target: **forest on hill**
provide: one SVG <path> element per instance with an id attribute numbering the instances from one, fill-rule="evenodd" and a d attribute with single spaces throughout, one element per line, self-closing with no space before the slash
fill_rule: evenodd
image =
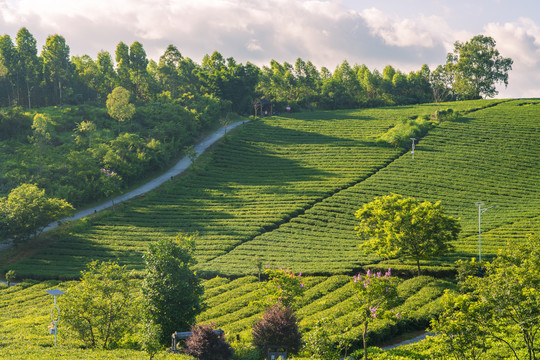
<path id="1" fill-rule="evenodd" d="M 70 56 L 70 48 L 63 36 L 57 34 L 49 36 L 39 55 L 35 37 L 25 28 L 20 28 L 14 42 L 10 35 L 0 36 L 0 106 L 21 106 L 29 108 L 64 104 L 103 103 L 116 86 L 121 86 L 130 91 L 137 103 L 172 102 L 188 105 L 193 97 L 205 95 L 216 97 L 228 102 L 231 110 L 240 113 L 250 113 L 254 101 L 262 97 L 276 104 L 281 112 L 287 104 L 296 109 L 332 109 L 410 104 L 457 99 L 473 99 L 497 94 L 492 82 L 507 82 L 507 73 L 513 62 L 497 53 L 493 39 L 480 35 L 463 44 L 458 42 L 446 62 L 432 71 L 427 65 L 406 74 L 388 64 L 381 72 L 358 64 L 351 65 L 345 60 L 332 71 L 324 67 L 319 69 L 311 62 L 298 58 L 294 64 L 272 60 L 268 66 L 258 67 L 251 63 L 241 64 L 231 57 L 226 58 L 218 52 L 205 55 L 200 64 L 183 55 L 175 45 L 169 45 L 158 61 L 148 59 L 142 43 L 136 41 L 129 46 L 123 42 L 118 43 L 114 56 L 106 51 L 100 51 L 94 59 L 90 55 Z M 482 69 L 473 72 L 466 62 L 482 63 Z M 479 48 L 486 50 L 484 54 L 471 59 L 470 52 Z"/>

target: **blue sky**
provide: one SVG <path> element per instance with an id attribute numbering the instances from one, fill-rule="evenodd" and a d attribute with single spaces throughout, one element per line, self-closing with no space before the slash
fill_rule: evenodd
<path id="1" fill-rule="evenodd" d="M 417 70 L 425 63 L 432 68 L 445 62 L 447 52 L 452 51 L 454 41 L 466 41 L 476 34 L 492 35 L 501 54 L 514 60 L 508 88 L 501 87 L 499 97 L 540 97 L 540 1 L 526 1 L 480 0 L 469 1 L 409 0 L 312 0 L 306 1 L 282 0 L 69 0 L 0 0 L 0 29 L 14 38 L 19 27 L 26 26 L 37 39 L 40 50 L 47 36 L 57 33 L 65 37 L 73 55 L 87 54 L 95 58 L 100 49 L 113 53 L 117 43 L 122 41 L 128 44 L 140 40 L 150 58 L 157 60 L 169 43 L 177 46 L 182 54 L 199 62 L 205 54 L 215 51 L 244 63 L 249 61 L 258 65 L 266 65 L 272 60 L 293 62 L 299 57 L 332 70 L 345 59 L 351 64 L 365 64 L 371 69 L 382 69 L 389 64 L 405 72 Z"/>

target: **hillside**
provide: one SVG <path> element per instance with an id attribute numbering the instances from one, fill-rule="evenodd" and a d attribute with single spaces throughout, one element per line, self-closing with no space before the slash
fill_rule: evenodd
<path id="1" fill-rule="evenodd" d="M 262 119 L 246 124 L 214 149 L 212 154 L 203 156 L 197 169 L 157 190 L 114 211 L 106 212 L 47 234 L 47 242 L 17 262 L 8 264 L 22 277 L 49 278 L 74 278 L 91 258 L 116 259 L 137 269 L 142 267 L 141 255 L 149 241 L 183 232 L 198 232 L 197 254 L 200 270 L 205 274 L 243 275 L 256 273 L 255 257 L 259 257 L 265 264 L 289 266 L 294 270 L 315 274 L 347 273 L 361 266 L 379 263 L 380 259 L 360 252 L 354 229 L 354 211 L 375 196 L 393 192 L 433 201 L 441 200 L 448 213 L 461 218 L 463 230 L 454 253 L 427 265 L 448 267 L 458 258 L 468 258 L 477 255 L 477 209 L 473 203 L 479 200 L 498 205 L 483 217 L 483 255 L 494 255 L 507 238 L 523 240 L 528 233 L 540 230 L 539 145 L 537 140 L 540 132 L 538 101 L 480 101 L 445 103 L 443 108 L 452 108 L 465 114 L 457 120 L 444 122 L 432 128 L 418 143 L 414 161 L 406 150 L 378 144 L 375 140 L 400 120 L 432 114 L 435 105 L 423 105 L 373 109 L 314 112 Z"/>

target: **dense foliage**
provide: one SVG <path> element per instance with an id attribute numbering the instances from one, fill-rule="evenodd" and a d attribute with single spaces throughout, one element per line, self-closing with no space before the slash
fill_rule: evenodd
<path id="1" fill-rule="evenodd" d="M 45 191 L 32 184 L 22 184 L 11 191 L 7 197 L 0 197 L 0 239 L 4 239 L 10 237 L 18 241 L 26 239 L 31 236 L 39 234 L 48 224 L 71 214 L 74 210 L 72 206 L 64 200 L 55 198 L 50 198 L 45 195 Z"/>
<path id="2" fill-rule="evenodd" d="M 175 240 L 169 239 L 162 239 L 149 245 L 148 251 L 144 256 L 146 264 L 146 270 L 142 287 L 145 315 L 147 322 L 158 326 L 159 330 L 158 337 L 163 345 L 169 344 L 171 334 L 177 331 L 186 331 L 193 325 L 196 316 L 202 309 L 202 297 L 203 289 L 200 285 L 200 280 L 194 273 L 192 268 L 195 263 L 193 255 L 195 245 L 193 236 L 178 235 Z"/>
<path id="3" fill-rule="evenodd" d="M 428 66 L 424 65 L 418 70 L 406 74 L 388 65 L 381 71 L 368 69 L 365 65 L 351 65 L 345 60 L 332 72 L 325 67 L 318 69 L 310 62 L 298 58 L 294 64 L 272 60 L 268 66 L 258 67 L 250 63 L 240 64 L 231 57 L 226 59 L 217 51 L 203 57 L 201 65 L 183 56 L 174 45 L 169 45 L 158 62 L 148 59 L 142 43 L 136 41 L 129 46 L 122 42 L 118 43 L 113 58 L 109 52 L 101 51 L 94 59 L 88 55 L 70 57 L 70 49 L 63 36 L 57 34 L 49 36 L 39 56 L 35 38 L 25 27 L 17 32 L 15 44 L 9 35 L 0 36 L 0 104 L 4 106 L 15 105 L 30 107 L 105 101 L 115 87 L 126 88 L 140 102 L 145 103 L 157 101 L 186 99 L 192 96 L 209 95 L 228 101 L 233 112 L 250 112 L 255 99 L 263 97 L 275 103 L 277 111 L 283 111 L 288 104 L 294 109 L 330 109 L 423 103 L 432 101 L 441 87 L 456 89 L 451 93 L 466 94 L 465 98 L 495 95 L 493 84 L 499 81 L 507 82 L 507 73 L 511 66 L 511 60 L 502 58 L 496 49 L 492 38 L 481 36 L 474 37 L 469 44 L 455 43 L 455 57 L 449 55 L 449 63 L 433 76 Z M 482 56 L 472 57 L 468 55 L 480 48 L 488 49 Z M 447 83 L 440 81 L 442 72 L 453 80 Z"/>
<path id="4" fill-rule="evenodd" d="M 363 205 L 355 214 L 360 223 L 355 228 L 359 237 L 366 239 L 361 245 L 373 251 L 383 258 L 405 257 L 414 259 L 417 264 L 418 274 L 420 274 L 420 260 L 426 260 L 443 255 L 450 250 L 452 241 L 456 240 L 461 229 L 458 219 L 445 215 L 440 201 L 435 203 L 427 201 L 422 202 L 414 198 L 409 198 L 396 194 L 392 194 L 376 198 L 372 201 Z"/>
<path id="5" fill-rule="evenodd" d="M 199 100 L 191 99 L 189 109 L 182 103 L 155 103 L 139 106 L 131 120 L 122 122 L 120 135 L 115 120 L 111 119 L 104 108 L 87 105 L 43 108 L 36 110 L 26 111 L 20 108 L 0 109 L 0 128 L 5 125 L 7 135 L 14 129 L 20 130 L 8 138 L 3 138 L 4 132 L 0 129 L 0 192 L 5 194 L 22 183 L 33 183 L 46 190 L 48 196 L 62 198 L 77 206 L 98 200 L 130 186 L 151 172 L 163 169 L 179 156 L 184 148 L 203 132 L 217 125 L 226 105 L 214 98 L 203 95 Z M 122 179 L 111 191 L 110 183 L 102 169 L 114 172 Z"/>
<path id="6" fill-rule="evenodd" d="M 491 357 L 491 347 L 506 348 L 509 355 L 519 359 L 536 359 L 538 347 L 538 332 L 540 328 L 540 239 L 534 236 L 526 243 L 516 246 L 512 244 L 501 250 L 496 259 L 487 266 L 488 270 L 483 278 L 468 276 L 462 284 L 462 293 L 445 293 L 444 312 L 431 325 L 434 331 L 441 334 L 439 339 L 443 352 L 451 353 L 457 358 L 486 359 Z"/>
<path id="7" fill-rule="evenodd" d="M 77 341 L 87 347 L 107 349 L 116 347 L 125 335 L 134 331 L 134 325 L 139 317 L 138 300 L 132 298 L 130 292 L 133 285 L 133 279 L 125 267 L 112 262 L 104 263 L 94 261 L 88 265 L 88 270 L 84 271 L 79 282 L 70 287 L 60 299 L 62 325 L 66 326 L 69 335 Z"/>

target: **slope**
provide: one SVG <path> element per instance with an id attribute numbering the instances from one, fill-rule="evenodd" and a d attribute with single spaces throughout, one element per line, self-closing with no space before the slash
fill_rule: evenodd
<path id="1" fill-rule="evenodd" d="M 308 113 L 287 117 L 273 117 L 246 124 L 217 147 L 200 168 L 114 211 L 107 211 L 96 216 L 72 223 L 54 231 L 50 237 L 53 241 L 45 248 L 12 266 L 20 275 L 38 278 L 74 278 L 90 259 L 116 259 L 135 268 L 142 268 L 142 254 L 149 242 L 161 237 L 169 237 L 181 232 L 199 232 L 197 256 L 203 269 L 209 272 L 239 274 L 255 272 L 253 257 L 258 254 L 252 251 L 240 260 L 244 265 L 229 267 L 229 258 L 234 258 L 244 243 L 254 244 L 260 235 L 276 229 L 281 225 L 302 220 L 304 212 L 312 212 L 329 203 L 331 198 L 339 197 L 342 191 L 349 191 L 359 184 L 368 182 L 386 171 L 386 167 L 402 156 L 404 150 L 378 146 L 375 139 L 400 119 L 430 114 L 435 105 L 421 105 L 389 108 Z M 495 104 L 499 101 L 475 101 L 446 104 L 457 110 L 470 110 Z M 334 254 L 329 258 L 346 261 L 331 272 L 341 271 L 349 267 L 350 261 L 334 251 L 342 245 L 339 241 L 324 250 Z M 314 232 L 330 233 L 332 229 L 314 227 Z M 350 242 L 353 248 L 354 237 L 340 237 Z M 287 250 L 281 255 L 290 256 L 295 253 Z M 260 252 L 267 259 L 266 253 Z"/>
<path id="2" fill-rule="evenodd" d="M 450 265 L 458 258 L 476 256 L 478 250 L 478 215 L 474 202 L 481 200 L 498 207 L 485 214 L 482 223 L 484 232 L 483 253 L 489 257 L 509 240 L 524 241 L 529 233 L 540 233 L 539 217 L 540 213 L 540 125 L 540 102 L 513 101 L 473 112 L 455 122 L 446 122 L 434 129 L 419 142 L 414 161 L 409 154 L 400 157 L 371 177 L 324 200 L 272 232 L 265 233 L 210 262 L 204 268 L 213 271 L 220 269 L 229 274 L 249 273 L 253 271 L 252 257 L 259 256 L 264 263 L 276 266 L 287 266 L 296 271 L 311 273 L 343 273 L 380 260 L 360 252 L 354 228 L 356 223 L 354 212 L 376 196 L 394 193 L 435 201 L 441 200 L 448 213 L 461 219 L 463 231 L 454 251 L 448 257 L 431 261 L 428 265 Z M 509 238 L 510 233 L 518 233 L 517 237 Z"/>

